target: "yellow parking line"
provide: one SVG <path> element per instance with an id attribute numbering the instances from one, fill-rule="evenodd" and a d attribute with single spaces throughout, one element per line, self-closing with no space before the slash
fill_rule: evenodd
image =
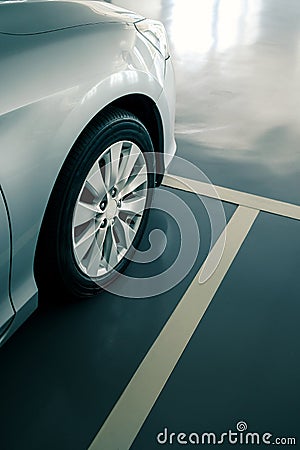
<path id="1" fill-rule="evenodd" d="M 155 341 L 111 412 L 89 448 L 89 450 L 124 450 L 129 449 L 166 383 L 199 323 L 251 228 L 259 212 L 255 209 L 239 206 L 221 235 L 198 273 L 189 287 L 173 313 Z M 226 238 L 223 255 L 213 275 L 205 283 L 199 284 L 199 277 L 203 268 L 210 265 L 210 258 L 215 259 L 214 248 L 218 252 L 218 245 L 224 245 L 224 233 L 226 233 Z"/>
<path id="2" fill-rule="evenodd" d="M 300 206 L 289 203 L 255 195 L 218 186 L 195 180 L 188 179 L 169 174 L 164 176 L 163 185 L 169 187 L 195 193 L 201 195 L 221 200 L 227 202 L 245 206 L 251 208 L 286 217 L 300 220 Z"/>

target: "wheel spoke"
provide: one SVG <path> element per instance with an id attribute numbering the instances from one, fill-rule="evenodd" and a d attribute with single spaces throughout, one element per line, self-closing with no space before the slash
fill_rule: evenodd
<path id="1" fill-rule="evenodd" d="M 124 155 L 121 165 L 120 170 L 120 174 L 118 183 L 119 189 L 120 191 L 127 183 L 127 181 L 131 174 L 133 170 L 135 164 L 137 160 L 140 155 L 140 151 L 138 149 L 135 145 L 132 145 L 128 155 Z"/>
<path id="2" fill-rule="evenodd" d="M 102 249 L 106 236 L 107 232 L 107 228 L 99 228 L 98 232 L 96 236 L 96 238 L 99 248 Z"/>
<path id="3" fill-rule="evenodd" d="M 120 192 L 121 196 L 124 197 L 137 189 L 145 183 L 146 183 L 147 179 L 147 174 L 145 169 L 145 165 L 141 167 L 138 173 L 129 178 L 127 182 Z"/>
<path id="4" fill-rule="evenodd" d="M 99 210 L 97 206 L 95 205 L 90 205 L 90 204 L 79 201 L 77 205 L 74 217 L 74 223 L 75 227 L 76 227 L 85 223 L 93 219 Z"/>
<path id="5" fill-rule="evenodd" d="M 96 162 L 93 166 L 89 174 L 87 181 L 86 180 L 87 187 L 90 191 L 90 192 L 94 194 L 97 199 L 102 199 L 105 195 L 107 192 L 107 187 L 105 184 L 99 165 L 99 161 L 96 161 Z"/>
<path id="6" fill-rule="evenodd" d="M 107 271 L 111 269 L 117 265 L 118 261 L 118 253 L 117 244 L 111 226 L 107 232 L 106 238 L 104 242 L 104 257 L 106 264 L 106 269 Z"/>
<path id="7" fill-rule="evenodd" d="M 120 209 L 120 211 L 134 215 L 142 215 L 145 205 L 145 196 L 135 196 L 135 197 L 128 199 L 124 200 Z"/>
<path id="8" fill-rule="evenodd" d="M 94 239 L 94 234 L 92 234 L 87 238 L 85 239 L 80 241 L 76 244 L 75 245 L 75 251 L 78 258 L 81 263 L 88 251 L 91 247 L 93 243 Z"/>
<path id="9" fill-rule="evenodd" d="M 109 188 L 111 189 L 116 183 L 118 179 L 119 171 L 119 166 L 123 142 L 118 142 L 111 147 L 110 152 L 110 158 L 111 160 L 109 166 L 110 177 L 109 182 Z"/>
<path id="10" fill-rule="evenodd" d="M 123 248 L 128 249 L 132 243 L 133 240 L 135 236 L 135 232 L 130 226 L 130 225 L 123 221 L 119 218 L 117 218 L 115 226 L 115 229 L 119 239 L 119 245 Z"/>
<path id="11" fill-rule="evenodd" d="M 99 228 L 99 224 L 94 221 L 91 221 L 87 226 L 81 233 L 80 236 L 77 241 L 75 239 L 75 249 L 79 246 L 85 241 L 91 237 L 94 239 L 95 234 Z"/>
<path id="12" fill-rule="evenodd" d="M 79 260 L 82 261 L 87 253 L 90 249 L 96 237 L 96 233 L 98 233 L 98 235 L 102 234 L 104 230 L 102 231 L 99 227 L 99 223 L 94 222 L 90 224 L 89 224 L 87 228 L 82 232 L 80 238 L 76 241 L 74 243 L 74 249 L 76 253 Z"/>
<path id="13" fill-rule="evenodd" d="M 101 250 L 98 245 L 96 240 L 94 240 L 90 251 L 88 255 L 87 271 L 89 275 L 93 276 L 97 276 L 98 271 L 100 263 L 101 251 Z"/>

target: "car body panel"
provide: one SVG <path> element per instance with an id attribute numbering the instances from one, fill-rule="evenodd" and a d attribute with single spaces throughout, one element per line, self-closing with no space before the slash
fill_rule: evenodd
<path id="1" fill-rule="evenodd" d="M 0 187 L 0 255 L 0 330 L 3 330 L 13 317 L 14 315 L 14 310 L 11 303 L 9 293 L 9 276 L 11 255 L 11 251 L 10 232 L 9 223 L 6 206 L 4 199 L 3 193 Z"/>
<path id="2" fill-rule="evenodd" d="M 45 33 L 66 28 L 102 23 L 123 22 L 132 23 L 143 18 L 136 14 L 115 6 L 103 2 L 91 1 L 60 1 L 54 0 L 50 2 L 40 1 L 0 1 L 0 32 L 3 33 L 21 35 L 41 33 Z"/>
<path id="3" fill-rule="evenodd" d="M 164 160 L 165 168 L 167 169 L 175 153 L 176 149 L 176 143 L 174 138 L 175 126 L 175 120 L 176 98 L 174 94 L 175 79 L 173 67 L 172 63 L 171 58 L 166 59 L 165 71 L 165 75 L 164 88 L 157 103 L 157 106 L 159 110 L 161 115 L 164 119 L 163 127 L 164 147 Z"/>
<path id="4" fill-rule="evenodd" d="M 37 305 L 36 297 L 37 289 L 33 271 L 35 252 L 40 228 L 48 201 L 56 179 L 69 151 L 82 131 L 95 115 L 112 102 L 131 94 L 141 94 L 155 103 L 162 121 L 166 155 L 175 153 L 174 128 L 174 111 L 175 107 L 173 74 L 170 60 L 165 61 L 161 54 L 128 21 L 128 17 L 124 13 L 120 21 L 113 20 L 86 26 L 65 28 L 58 31 L 24 35 L 0 34 L 0 62 L 1 68 L 0 103 L 0 178 L 10 210 L 12 241 L 11 296 L 18 317 L 14 322 L 13 329 L 27 317 Z M 56 6 L 56 1 L 47 3 Z M 166 157 L 165 163 L 169 162 L 170 157 Z"/>

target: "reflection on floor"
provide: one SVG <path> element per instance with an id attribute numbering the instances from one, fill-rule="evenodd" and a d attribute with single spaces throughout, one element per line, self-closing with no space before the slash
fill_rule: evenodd
<path id="1" fill-rule="evenodd" d="M 137 3 L 133 0 L 115 0 L 119 5 L 136 10 L 146 16 L 163 21 L 167 29 L 176 73 L 177 87 L 177 117 L 176 130 L 178 142 L 178 154 L 197 164 L 215 184 L 293 203 L 300 204 L 299 188 L 300 162 L 299 142 L 300 138 L 300 88 L 299 81 L 300 5 L 297 0 L 290 0 L 287 5 L 284 0 L 188 0 L 182 1 L 158 0 Z"/>

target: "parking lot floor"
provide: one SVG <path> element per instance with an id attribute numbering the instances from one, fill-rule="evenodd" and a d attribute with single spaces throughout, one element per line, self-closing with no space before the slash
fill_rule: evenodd
<path id="1" fill-rule="evenodd" d="M 196 259 L 183 268 L 184 278 L 170 289 L 147 298 L 130 298 L 107 292 L 93 300 L 49 305 L 39 309 L 1 349 L 1 446 L 4 450 L 35 449 L 150 450 L 163 445 L 179 449 L 178 434 L 214 432 L 217 436 L 243 426 L 245 431 L 271 434 L 270 443 L 279 438 L 300 438 L 299 415 L 300 356 L 299 351 L 299 281 L 300 251 L 299 247 L 300 163 L 300 94 L 299 79 L 300 5 L 298 1 L 264 0 L 197 1 L 159 0 L 138 3 L 132 0 L 117 0 L 116 3 L 163 21 L 168 32 L 177 83 L 176 135 L 178 156 L 191 162 L 217 188 L 207 193 L 203 184 L 189 182 L 185 193 L 176 160 L 170 168 L 175 177 L 165 179 L 165 187 L 158 188 L 158 199 L 161 192 L 172 193 L 190 208 L 200 233 L 200 247 Z M 152 210 L 148 230 L 161 229 L 166 236 L 168 245 L 164 248 L 162 237 L 157 235 L 157 246 L 165 249 L 157 260 L 142 267 L 133 262 L 128 268 L 128 273 L 143 278 L 166 272 L 180 252 L 180 230 L 189 236 L 193 222 L 186 220 L 181 227 L 167 212 Z M 204 284 L 198 282 L 203 262 L 216 262 L 209 244 L 220 242 L 224 229 L 218 220 L 212 240 L 212 224 L 207 211 L 221 203 L 225 209 L 227 235 L 224 257 Z M 168 443 L 159 443 L 156 437 L 167 429 Z M 148 249 L 148 234 L 140 248 Z M 233 445 L 223 443 L 225 449 Z"/>

